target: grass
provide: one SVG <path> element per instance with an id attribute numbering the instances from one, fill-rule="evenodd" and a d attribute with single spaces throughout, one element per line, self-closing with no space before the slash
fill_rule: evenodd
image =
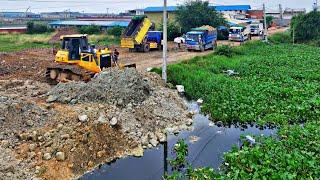
<path id="1" fill-rule="evenodd" d="M 169 81 L 174 84 L 181 84 L 185 86 L 187 96 L 194 99 L 200 98 L 204 99 L 204 105 L 202 109 L 206 112 L 211 114 L 213 120 L 228 123 L 238 122 L 245 123 L 255 122 L 262 125 L 267 124 L 282 124 L 297 123 L 320 118 L 320 97 L 318 93 L 320 89 L 318 85 L 320 80 L 320 74 L 317 72 L 320 67 L 320 49 L 314 47 L 303 45 L 269 45 L 261 43 L 250 43 L 241 47 L 237 47 L 237 51 L 241 51 L 243 55 L 237 55 L 230 58 L 223 56 L 218 56 L 213 54 L 203 57 L 197 57 L 188 61 L 178 64 L 168 66 L 168 73 Z M 234 70 L 239 75 L 229 76 L 223 72 L 227 70 Z"/>
<path id="2" fill-rule="evenodd" d="M 276 137 L 255 137 L 257 143 L 253 147 L 246 143 L 241 149 L 235 148 L 224 154 L 224 163 L 218 172 L 210 167 L 194 169 L 189 168 L 187 172 L 176 172 L 165 179 L 178 179 L 175 177 L 186 177 L 186 179 L 320 179 L 320 101 L 319 88 L 320 75 L 317 71 L 320 67 L 320 49 L 314 46 L 283 44 L 271 45 L 255 42 L 244 45 L 235 49 L 243 53 L 230 57 L 211 54 L 204 57 L 198 57 L 182 63 L 168 66 L 169 81 L 174 84 L 184 84 L 187 96 L 194 99 L 203 98 L 205 103 L 202 109 L 210 114 L 214 121 L 235 122 L 254 122 L 262 125 L 267 123 L 278 124 L 279 130 Z M 230 69 L 240 74 L 232 76 L 227 75 L 224 71 Z"/>
<path id="3" fill-rule="evenodd" d="M 53 45 L 49 43 L 49 41 L 54 34 L 55 33 L 47 33 L 43 34 L 0 34 L 0 52 L 15 52 L 20 51 L 25 49 L 36 48 L 51 48 L 52 46 Z M 89 43 L 103 46 L 118 45 L 120 44 L 120 38 L 103 34 L 98 34 L 100 35 L 90 35 L 89 38 Z M 56 44 L 54 44 L 58 47 L 60 46 Z"/>
<path id="4" fill-rule="evenodd" d="M 31 48 L 44 48 L 51 47 L 51 46 L 48 42 L 52 36 L 54 34 L 52 33 L 46 33 L 44 34 L 1 34 L 0 37 L 0 52 L 13 52 Z"/>
<path id="5" fill-rule="evenodd" d="M 103 46 L 118 45 L 120 44 L 120 39 L 119 37 L 111 36 L 103 34 L 99 34 L 101 35 L 90 35 L 89 38 L 89 43 Z"/>

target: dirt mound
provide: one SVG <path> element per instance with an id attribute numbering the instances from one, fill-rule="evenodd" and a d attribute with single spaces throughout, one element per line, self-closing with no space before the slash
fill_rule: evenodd
<path id="1" fill-rule="evenodd" d="M 70 82 L 52 87 L 47 84 L 36 81 L 10 80 L 0 80 L 0 115 L 1 147 L 16 153 L 16 158 L 21 161 L 20 165 L 13 164 L 14 168 L 27 169 L 29 174 L 23 175 L 17 170 L 13 170 L 13 177 L 27 177 L 38 176 L 45 179 L 60 179 L 64 177 L 74 178 L 80 176 L 87 171 L 91 170 L 101 164 L 129 155 L 142 156 L 144 148 L 156 147 L 161 142 L 166 141 L 166 133 L 177 133 L 181 130 L 188 129 L 192 122 L 184 101 L 175 90 L 166 88 L 160 77 L 153 73 L 140 73 L 134 69 L 119 70 L 115 69 L 107 69 L 98 75 L 88 83 L 78 82 Z M 0 166 L 0 174 L 6 175 L 7 171 Z M 6 156 L 0 156 L 0 161 Z"/>
<path id="2" fill-rule="evenodd" d="M 108 69 L 104 71 L 87 83 L 82 82 L 80 83 L 78 82 L 60 83 L 49 92 L 50 99 L 55 100 L 59 102 L 66 103 L 73 102 L 97 102 L 111 104 L 115 104 L 119 106 L 124 106 L 129 103 L 140 103 L 148 97 L 150 93 L 150 85 L 147 79 L 146 79 L 133 68 L 129 68 L 125 70 L 112 69 Z"/>
<path id="3" fill-rule="evenodd" d="M 52 37 L 49 41 L 49 43 L 52 43 L 60 41 L 60 36 L 65 35 L 77 34 L 79 33 L 75 30 L 77 29 L 71 28 L 64 28 L 57 30 L 57 33 L 53 36 Z"/>

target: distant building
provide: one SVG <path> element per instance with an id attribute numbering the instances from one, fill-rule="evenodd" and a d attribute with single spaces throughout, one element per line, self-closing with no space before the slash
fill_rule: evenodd
<path id="1" fill-rule="evenodd" d="M 283 19 L 292 19 L 292 17 L 297 15 L 300 14 L 306 14 L 306 10 L 305 8 L 297 9 L 286 8 L 283 13 Z"/>
<path id="2" fill-rule="evenodd" d="M 262 20 L 264 15 L 264 14 L 263 10 L 249 10 L 248 13 L 248 17 L 247 15 L 248 18 Z"/>
<path id="3" fill-rule="evenodd" d="M 49 23 L 49 26 L 52 28 L 56 29 L 70 27 L 78 27 L 94 25 L 99 26 L 103 29 L 106 29 L 117 26 L 126 27 L 128 26 L 129 22 L 127 21 L 83 21 L 71 20 L 67 20 L 65 21 L 57 21 Z"/>
<path id="4" fill-rule="evenodd" d="M 27 31 L 27 27 L 25 26 L 20 26 L 14 27 L 16 26 L 12 26 L 8 27 L 0 27 L 0 34 L 4 34 L 15 33 L 25 33 Z"/>
<path id="5" fill-rule="evenodd" d="M 26 17 L 26 13 L 24 12 L 0 12 L 0 17 L 5 18 L 21 18 Z"/>
<path id="6" fill-rule="evenodd" d="M 40 14 L 41 16 L 41 18 L 46 19 L 66 19 L 75 18 L 81 16 L 82 14 L 78 12 L 74 12 L 65 11 L 61 12 L 44 12 Z"/>
<path id="7" fill-rule="evenodd" d="M 119 15 L 126 16 L 142 15 L 144 15 L 144 9 L 135 9 L 133 10 L 129 10 L 123 13 L 119 13 Z"/>
<path id="8" fill-rule="evenodd" d="M 247 11 L 251 9 L 251 6 L 249 5 L 223 5 L 221 6 L 211 6 L 211 8 L 221 13 L 226 14 L 233 18 L 241 18 L 239 19 L 245 18 Z M 163 16 L 163 7 L 148 7 L 144 9 L 144 14 L 148 16 L 151 20 L 153 22 L 157 25 L 161 24 Z M 169 22 L 175 20 L 175 12 L 177 11 L 178 7 L 179 6 L 168 6 L 167 9 Z"/>
<path id="9" fill-rule="evenodd" d="M 266 16 L 271 16 L 276 19 L 279 19 L 281 16 L 281 14 L 279 10 L 273 10 L 269 9 L 271 10 L 266 11 Z"/>

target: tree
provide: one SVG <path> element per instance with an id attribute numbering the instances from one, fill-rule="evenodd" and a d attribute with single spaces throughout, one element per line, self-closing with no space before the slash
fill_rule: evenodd
<path id="1" fill-rule="evenodd" d="M 170 41 L 174 40 L 174 38 L 181 36 L 181 27 L 175 22 L 169 21 L 167 26 L 168 40 L 172 40 Z M 163 23 L 162 25 L 161 23 L 160 28 L 157 28 L 161 31 L 163 31 Z"/>
<path id="2" fill-rule="evenodd" d="M 52 32 L 54 30 L 50 28 L 47 28 L 49 27 L 45 24 L 41 23 L 35 23 L 31 21 L 27 22 L 27 29 L 26 33 L 29 34 L 39 34 L 48 32 Z"/>
<path id="3" fill-rule="evenodd" d="M 101 28 L 99 26 L 95 25 L 91 25 L 87 26 L 82 26 L 77 29 L 78 32 L 82 34 L 100 34 L 101 32 Z"/>
<path id="4" fill-rule="evenodd" d="M 183 5 L 179 6 L 177 11 L 176 14 L 176 19 L 179 24 L 182 28 L 182 31 L 185 32 L 189 31 L 192 28 L 199 27 L 205 25 L 209 25 L 215 27 L 226 24 L 225 19 L 218 13 L 214 10 L 214 8 L 209 6 L 209 2 L 207 1 L 196 0 L 194 1 L 188 1 Z"/>
<path id="5" fill-rule="evenodd" d="M 121 36 L 124 29 L 123 27 L 119 26 L 115 26 L 107 30 L 107 34 L 110 35 L 117 37 L 120 37 Z"/>
<path id="6" fill-rule="evenodd" d="M 307 14 L 301 14 L 292 18 L 291 25 L 291 34 L 293 34 L 294 32 L 295 40 L 298 42 L 315 41 L 320 42 L 319 37 L 320 39 L 320 12 L 317 12 L 313 11 Z"/>
<path id="7" fill-rule="evenodd" d="M 267 28 L 271 27 L 271 26 L 273 22 L 273 16 L 266 16 L 266 20 Z"/>

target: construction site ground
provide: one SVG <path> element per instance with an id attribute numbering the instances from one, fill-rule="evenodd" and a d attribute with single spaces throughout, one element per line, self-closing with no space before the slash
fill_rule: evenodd
<path id="1" fill-rule="evenodd" d="M 95 80 L 96 84 L 76 83 L 61 84 L 54 86 L 47 83 L 44 77 L 47 66 L 53 65 L 54 55 L 51 49 L 28 49 L 20 52 L 8 53 L 0 53 L 0 139 L 1 143 L 0 164 L 0 175 L 2 179 L 70 179 L 81 175 L 99 165 L 129 155 L 141 156 L 144 148 L 151 148 L 165 140 L 164 131 L 170 131 L 176 133 L 189 127 L 192 123 L 192 112 L 188 112 L 183 100 L 176 91 L 168 88 L 162 82 L 160 76 L 145 72 L 146 68 L 162 66 L 162 51 L 153 51 L 146 53 L 130 52 L 126 49 L 118 48 L 120 52 L 120 63 L 136 63 L 138 71 L 132 70 L 125 71 L 113 70 L 108 70 Z M 199 56 L 210 54 L 212 50 L 201 52 L 190 52 L 176 48 L 174 43 L 169 43 L 168 62 L 173 63 Z M 241 43 L 222 41 L 218 44 L 229 44 L 238 45 Z"/>

